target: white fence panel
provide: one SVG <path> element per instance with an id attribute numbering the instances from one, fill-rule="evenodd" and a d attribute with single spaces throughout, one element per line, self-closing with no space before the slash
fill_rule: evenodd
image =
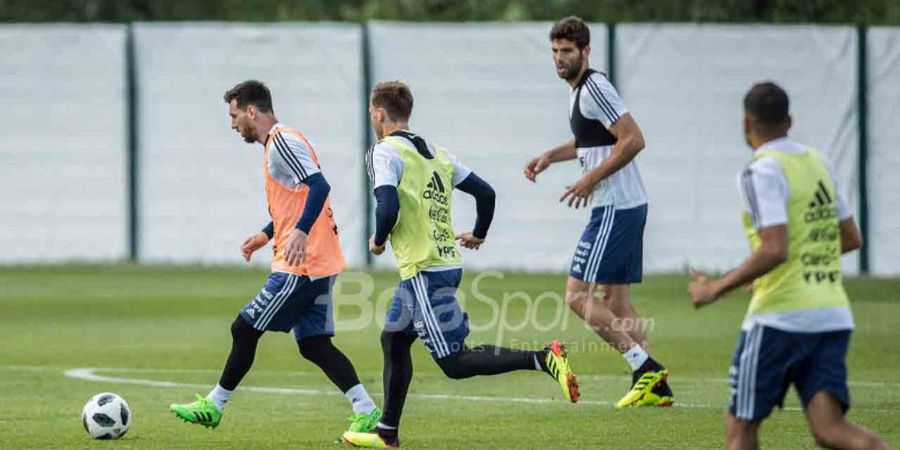
<path id="1" fill-rule="evenodd" d="M 0 125 L 0 246 L 0 263 L 116 260 L 126 256 L 127 236 L 125 57 L 125 27 L 117 25 L 5 25 L 0 28 L 0 96 L 8 113 Z"/>
<path id="2" fill-rule="evenodd" d="M 266 83 L 272 92 L 275 112 L 280 121 L 303 132 L 315 147 L 325 175 L 332 187 L 332 203 L 349 264 L 362 265 L 364 215 L 359 211 L 363 201 L 363 155 L 362 140 L 363 104 L 361 81 L 360 26 L 348 24 L 326 24 L 149 23 L 136 25 L 136 51 L 139 73 L 141 250 L 143 261 L 208 262 L 241 262 L 238 247 L 243 238 L 269 222 L 263 185 L 261 144 L 247 144 L 231 129 L 223 92 L 245 79 L 258 79 Z M 255 259 L 264 263 L 271 260 L 271 248 L 261 250 Z"/>
<path id="3" fill-rule="evenodd" d="M 900 189 L 900 153 L 897 148 L 900 141 L 900 28 L 881 27 L 869 29 L 868 40 L 869 89 L 868 94 L 869 122 L 869 146 L 868 175 L 870 231 L 869 243 L 872 273 L 880 275 L 900 275 L 900 210 L 894 209 Z"/>
<path id="4" fill-rule="evenodd" d="M 645 243 L 645 270 L 652 272 L 679 270 L 689 264 L 696 267 L 722 270 L 731 268 L 749 253 L 740 222 L 740 202 L 736 177 L 752 156 L 742 134 L 743 96 L 753 83 L 764 80 L 776 81 L 789 92 L 794 125 L 790 136 L 827 154 L 838 166 L 841 189 L 849 195 L 851 207 L 856 208 L 857 165 L 856 52 L 855 29 L 848 27 L 701 25 L 625 25 L 617 27 L 618 83 L 623 97 L 644 132 L 647 144 L 639 163 L 651 203 Z M 858 256 L 854 253 L 843 258 L 845 270 L 856 271 Z"/>
<path id="5" fill-rule="evenodd" d="M 521 170 L 530 158 L 571 138 L 568 123 L 568 85 L 555 74 L 549 39 L 550 23 L 527 23 L 509 24 L 487 23 L 444 24 L 372 23 L 370 27 L 372 49 L 373 81 L 400 79 L 409 84 L 415 98 L 415 106 L 410 125 L 413 131 L 443 146 L 495 187 L 497 203 L 494 221 L 485 246 L 476 253 L 462 250 L 466 267 L 482 269 L 498 268 L 544 271 L 565 271 L 588 217 L 588 212 L 570 210 L 557 203 L 566 186 L 581 175 L 575 162 L 551 168 L 533 186 L 524 177 Z M 455 193 L 454 226 L 459 231 L 472 228 L 475 217 L 474 201 L 465 194 Z M 606 70 L 606 27 L 599 24 L 592 26 L 593 67 Z M 378 258 L 379 266 L 393 265 L 393 256 L 387 255 Z"/>

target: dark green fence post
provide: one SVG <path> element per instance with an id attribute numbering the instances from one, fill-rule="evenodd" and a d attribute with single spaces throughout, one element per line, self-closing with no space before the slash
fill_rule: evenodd
<path id="1" fill-rule="evenodd" d="M 363 22 L 361 25 L 361 41 L 362 87 L 363 105 L 362 111 L 363 119 L 362 142 L 363 148 L 366 152 L 373 146 L 373 142 L 371 128 L 371 120 L 368 111 L 368 103 L 369 93 L 371 89 L 371 62 L 369 32 L 367 23 Z M 366 163 L 364 162 L 362 170 L 364 197 L 365 213 L 363 229 L 365 263 L 366 267 L 372 266 L 372 255 L 368 249 L 368 241 L 373 229 L 372 220 L 373 208 Z"/>
<path id="2" fill-rule="evenodd" d="M 139 167 L 138 156 L 138 129 L 137 110 L 138 104 L 136 60 L 133 24 L 129 23 L 126 29 L 125 58 L 126 68 L 126 103 L 127 125 L 126 133 L 127 149 L 127 227 L 128 259 L 133 262 L 137 262 L 140 256 L 139 249 L 139 219 L 138 200 L 139 194 L 138 171 Z"/>
<path id="3" fill-rule="evenodd" d="M 607 23 L 607 75 L 610 82 L 612 84 L 618 89 L 616 82 L 616 23 Z"/>
<path id="4" fill-rule="evenodd" d="M 868 126 L 867 121 L 868 109 L 867 88 L 868 84 L 867 65 L 867 27 L 860 24 L 857 28 L 857 69 L 858 133 L 858 174 L 859 206 L 859 226 L 862 237 L 862 244 L 859 255 L 859 269 L 861 273 L 869 273 L 870 269 L 869 240 L 869 205 L 867 169 L 868 147 Z"/>

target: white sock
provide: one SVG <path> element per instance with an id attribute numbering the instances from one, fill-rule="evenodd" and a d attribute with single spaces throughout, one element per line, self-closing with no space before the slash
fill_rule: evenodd
<path id="1" fill-rule="evenodd" d="M 219 411 L 223 411 L 225 406 L 235 391 L 228 390 L 217 384 L 215 388 L 207 395 L 207 399 L 211 400 L 216 406 Z"/>
<path id="2" fill-rule="evenodd" d="M 542 352 L 535 352 L 534 354 L 533 361 L 534 359 L 535 370 L 542 371 L 543 371 L 543 368 L 539 360 L 541 353 Z"/>
<path id="3" fill-rule="evenodd" d="M 348 390 L 344 395 L 350 402 L 354 413 L 359 414 L 369 414 L 376 409 L 376 405 L 362 384 L 358 384 Z"/>
<path id="4" fill-rule="evenodd" d="M 649 358 L 649 356 L 643 348 L 639 345 L 635 345 L 623 354 L 623 356 L 632 368 L 632 372 L 638 370 Z"/>

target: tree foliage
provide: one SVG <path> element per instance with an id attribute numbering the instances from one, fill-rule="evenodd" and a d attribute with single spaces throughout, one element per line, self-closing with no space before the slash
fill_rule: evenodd
<path id="1" fill-rule="evenodd" d="M 357 21 L 380 20 L 423 21 L 502 21 L 553 20 L 574 13 L 590 21 L 607 22 L 764 22 L 787 23 L 852 23 L 882 25 L 900 25 L 900 1 L 896 0 L 0 0 L 0 22 L 80 22 L 97 21 L 110 22 L 208 20 L 237 21 Z"/>

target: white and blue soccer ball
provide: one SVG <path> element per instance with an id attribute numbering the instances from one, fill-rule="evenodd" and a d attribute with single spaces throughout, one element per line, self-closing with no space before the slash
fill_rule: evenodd
<path id="1" fill-rule="evenodd" d="M 84 406 L 82 412 L 82 421 L 85 431 L 92 437 L 96 439 L 117 439 L 125 435 L 129 428 L 132 417 L 131 411 L 126 401 L 117 394 L 105 392 L 94 395 Z"/>

